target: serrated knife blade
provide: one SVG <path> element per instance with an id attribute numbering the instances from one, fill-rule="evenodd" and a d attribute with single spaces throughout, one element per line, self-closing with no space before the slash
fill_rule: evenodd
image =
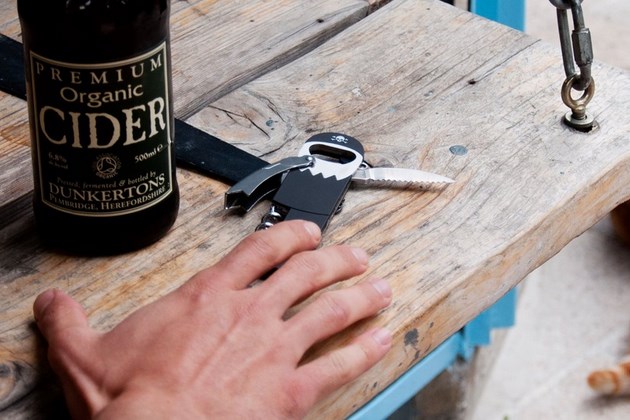
<path id="1" fill-rule="evenodd" d="M 362 184 L 380 183 L 384 182 L 391 183 L 410 183 L 424 187 L 437 187 L 455 182 L 453 179 L 440 175 L 419 170 L 402 168 L 359 168 L 352 177 L 352 181 Z"/>

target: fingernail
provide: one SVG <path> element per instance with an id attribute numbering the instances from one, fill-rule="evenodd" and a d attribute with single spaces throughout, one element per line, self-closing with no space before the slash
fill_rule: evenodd
<path id="1" fill-rule="evenodd" d="M 319 238 L 321 235 L 321 231 L 319 227 L 319 226 L 312 222 L 307 221 L 304 223 L 304 227 L 312 238 Z"/>
<path id="2" fill-rule="evenodd" d="M 377 343 L 383 346 L 386 346 L 391 344 L 392 340 L 392 335 L 390 331 L 386 329 L 383 328 L 375 330 L 372 334 L 372 336 Z"/>
<path id="3" fill-rule="evenodd" d="M 33 312 L 34 312 L 35 321 L 37 322 L 45 312 L 48 306 L 51 304 L 55 297 L 55 289 L 48 289 L 37 297 L 34 303 L 34 308 Z"/>
<path id="4" fill-rule="evenodd" d="M 386 298 L 391 298 L 392 294 L 392 292 L 391 288 L 389 284 L 386 280 L 382 279 L 378 279 L 371 282 L 372 286 L 376 289 L 379 294 Z"/>
<path id="5" fill-rule="evenodd" d="M 368 255 L 363 249 L 359 248 L 352 248 L 352 252 L 356 259 L 356 260 L 362 264 L 367 264 L 369 260 L 369 256 Z"/>

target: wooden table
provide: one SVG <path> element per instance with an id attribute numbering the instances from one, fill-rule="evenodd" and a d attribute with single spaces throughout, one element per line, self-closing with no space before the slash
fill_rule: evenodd
<path id="1" fill-rule="evenodd" d="M 353 188 L 348 192 L 343 212 L 334 218 L 325 236 L 324 244 L 347 243 L 363 247 L 372 255 L 369 275 L 389 278 L 396 296 L 390 309 L 324 344 L 335 347 L 372 325 L 386 325 L 395 331 L 394 347 L 380 365 L 315 407 L 311 418 L 340 418 L 353 412 L 484 309 L 496 301 L 532 271 L 620 203 L 630 198 L 630 114 L 630 75 L 598 62 L 593 67 L 598 90 L 590 107 L 602 127 L 589 135 L 572 131 L 559 122 L 566 110 L 558 93 L 564 77 L 559 50 L 523 34 L 433 0 L 394 0 L 381 7 L 378 0 L 173 1 L 172 20 L 175 99 L 177 117 L 271 162 L 294 154 L 311 132 L 342 131 L 362 140 L 371 164 L 418 168 L 452 177 L 457 182 L 442 191 L 425 192 L 412 189 Z M 192 274 L 214 262 L 255 227 L 266 205 L 241 218 L 225 214 L 221 205 L 227 185 L 186 170 L 178 170 L 183 197 L 178 222 L 166 238 L 141 252 L 114 258 L 80 259 L 54 254 L 42 248 L 35 235 L 30 205 L 32 188 L 26 104 L 0 92 L 0 416 L 37 419 L 61 409 L 60 393 L 43 359 L 43 345 L 32 324 L 31 306 L 35 296 L 47 287 L 61 287 L 84 304 L 94 327 L 108 330 L 135 309 L 176 288 Z M 0 4 L 0 32 L 20 40 L 15 0 Z"/>

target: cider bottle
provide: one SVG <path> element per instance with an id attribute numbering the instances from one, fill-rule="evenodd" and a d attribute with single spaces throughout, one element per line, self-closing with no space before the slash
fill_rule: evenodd
<path id="1" fill-rule="evenodd" d="M 100 255 L 115 254 L 138 249 L 156 241 L 166 234 L 176 219 L 179 205 L 179 193 L 176 177 L 172 99 L 169 22 L 170 0 L 17 0 L 25 54 L 25 67 L 31 138 L 34 185 L 33 208 L 38 231 L 44 242 L 55 248 L 73 253 Z"/>

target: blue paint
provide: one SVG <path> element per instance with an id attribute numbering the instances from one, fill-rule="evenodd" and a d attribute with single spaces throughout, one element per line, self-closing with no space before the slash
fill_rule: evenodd
<path id="1" fill-rule="evenodd" d="M 525 29 L 525 0 L 470 0 L 470 11 L 479 15 L 521 31 Z"/>
<path id="2" fill-rule="evenodd" d="M 461 334 L 455 334 L 448 339 L 405 373 L 396 381 L 380 393 L 360 409 L 351 415 L 347 420 L 362 420 L 385 419 L 416 394 L 421 389 L 455 361 L 461 344 Z"/>

